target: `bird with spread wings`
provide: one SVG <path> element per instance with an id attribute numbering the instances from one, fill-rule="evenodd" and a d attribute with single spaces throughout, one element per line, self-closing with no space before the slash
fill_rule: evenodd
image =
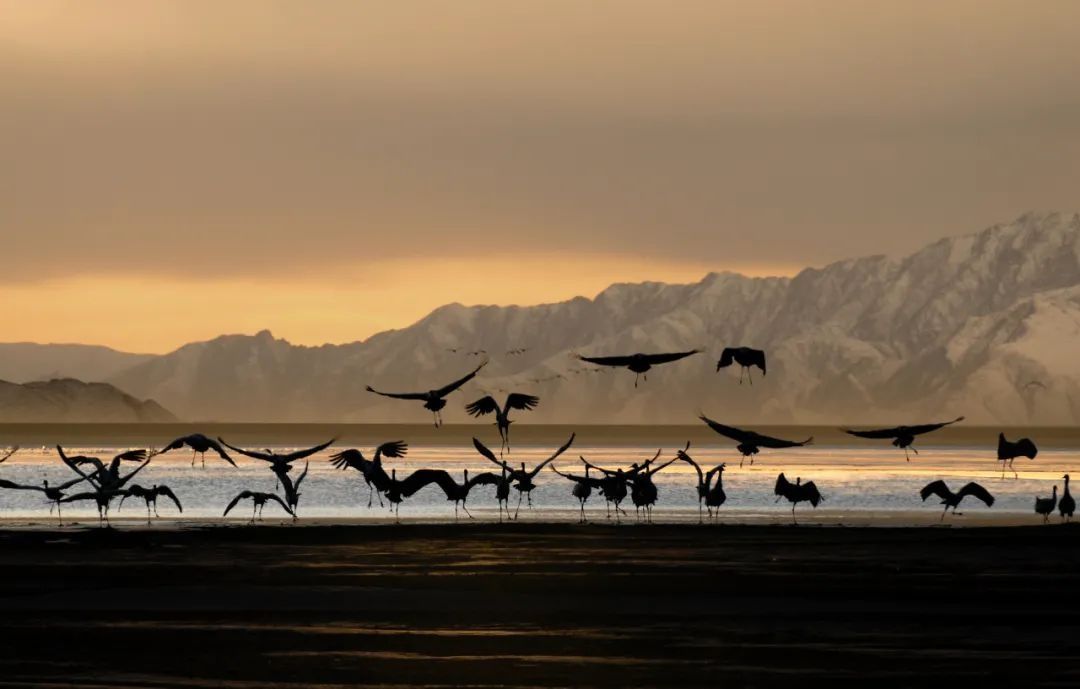
<path id="1" fill-rule="evenodd" d="M 917 454 L 918 450 L 913 446 L 916 436 L 932 432 L 964 420 L 963 415 L 954 419 L 946 422 L 878 429 L 859 431 L 847 429 L 842 429 L 845 433 L 857 437 L 869 439 L 892 439 L 892 445 L 904 449 L 906 458 L 910 462 L 909 448 Z"/>
<path id="2" fill-rule="evenodd" d="M 510 452 L 509 434 L 510 424 L 514 422 L 509 419 L 509 414 L 512 409 L 527 411 L 534 409 L 539 404 L 539 397 L 522 393 L 510 393 L 501 408 L 496 399 L 489 395 L 481 398 L 466 406 L 466 411 L 477 418 L 481 416 L 494 413 L 496 417 L 496 422 L 502 443 L 500 450 L 500 457 L 504 452 Z"/>
<path id="3" fill-rule="evenodd" d="M 177 450 L 186 446 L 193 449 L 191 466 L 195 466 L 196 456 L 200 456 L 202 460 L 202 467 L 205 468 L 205 453 L 212 450 L 222 459 L 235 467 L 235 462 L 225 451 L 219 443 L 202 434 L 197 433 L 177 438 L 157 453 L 163 454 L 173 450 Z"/>
<path id="4" fill-rule="evenodd" d="M 395 399 L 423 401 L 424 407 L 433 413 L 435 427 L 439 428 L 442 424 L 441 410 L 447 405 L 445 397 L 462 387 L 466 383 L 474 378 L 477 374 L 488 362 L 485 361 L 466 375 L 442 387 L 425 392 L 407 393 L 393 393 L 380 391 L 370 386 L 365 387 L 367 391 L 382 396 Z"/>
<path id="5" fill-rule="evenodd" d="M 360 472 L 369 488 L 369 497 L 368 508 L 372 507 L 373 498 L 377 495 L 381 507 L 383 507 L 382 496 L 389 488 L 390 476 L 382 466 L 382 457 L 399 458 L 403 457 L 407 454 L 408 446 L 404 441 L 389 441 L 378 446 L 374 452 L 373 459 L 368 460 L 360 450 L 350 449 L 332 455 L 329 459 L 331 465 L 340 470 L 352 468 Z"/>
<path id="6" fill-rule="evenodd" d="M 717 372 L 724 368 L 736 363 L 740 366 L 740 378 L 739 383 L 741 384 L 745 373 L 752 386 L 751 367 L 756 366 L 761 370 L 763 376 L 766 375 L 766 356 L 764 351 L 747 347 L 728 347 L 723 350 L 716 367 Z"/>
<path id="7" fill-rule="evenodd" d="M 581 355 L 576 355 L 579 360 L 602 366 L 617 367 L 624 367 L 635 373 L 634 387 L 638 387 L 638 378 L 643 376 L 647 382 L 647 372 L 654 366 L 672 362 L 697 354 L 701 350 L 695 349 L 689 351 L 673 353 L 660 353 L 652 354 L 638 353 L 627 355 L 588 357 Z"/>
<path id="8" fill-rule="evenodd" d="M 721 424 L 703 415 L 698 417 L 717 433 L 738 442 L 737 448 L 744 458 L 740 462 L 741 468 L 746 457 L 751 457 L 751 465 L 754 465 L 754 456 L 760 452 L 760 448 L 780 449 L 805 446 L 813 442 L 812 436 L 802 441 L 793 441 L 781 439 Z"/>
<path id="9" fill-rule="evenodd" d="M 995 498 L 980 484 L 973 482 L 968 483 L 954 494 L 943 480 L 936 480 L 923 487 L 920 492 L 920 496 L 924 502 L 931 495 L 937 495 L 941 500 L 941 504 L 945 506 L 939 521 L 943 519 L 951 506 L 955 515 L 956 510 L 963 499 L 969 495 L 981 501 L 989 507 L 994 504 Z"/>
<path id="10" fill-rule="evenodd" d="M 536 487 L 535 479 L 542 469 L 560 456 L 573 444 L 576 434 L 572 433 L 568 440 L 549 457 L 536 465 L 531 470 L 527 470 L 525 462 L 521 462 L 521 469 L 515 469 L 499 458 L 477 438 L 473 438 L 474 447 L 481 455 L 505 470 L 510 479 L 514 483 L 513 487 L 519 492 L 519 498 L 513 519 L 517 519 L 523 497 L 527 499 L 528 508 L 532 508 L 531 493 Z"/>

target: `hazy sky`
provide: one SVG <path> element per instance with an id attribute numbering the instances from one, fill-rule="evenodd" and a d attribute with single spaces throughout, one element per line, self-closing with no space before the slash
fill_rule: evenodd
<path id="1" fill-rule="evenodd" d="M 594 293 L 612 281 L 652 279 L 690 281 L 713 269 L 778 274 L 855 255 L 910 250 L 941 236 L 974 231 L 1032 209 L 1080 210 L 1080 2 L 720 2 L 503 0 L 347 2 L 199 1 L 64 2 L 0 0 L 0 224 L 5 340 L 95 342 L 159 352 L 189 340 L 268 327 L 296 342 L 348 341 L 411 322 L 442 302 L 535 303 Z"/>

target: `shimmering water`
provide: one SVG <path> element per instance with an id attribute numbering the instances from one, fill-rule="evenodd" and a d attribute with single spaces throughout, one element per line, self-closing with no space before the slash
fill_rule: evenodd
<path id="1" fill-rule="evenodd" d="M 1025 431 L 1042 446 L 1036 460 L 1016 459 L 1020 478 L 1001 478 L 1000 464 L 995 460 L 996 429 L 969 428 L 928 436 L 910 462 L 890 445 L 852 439 L 832 429 L 760 428 L 756 430 L 793 438 L 818 437 L 816 445 L 784 451 L 763 450 L 752 466 L 739 467 L 740 458 L 730 442 L 701 427 L 616 428 L 586 427 L 578 430 L 578 442 L 555 463 L 563 470 L 581 474 L 580 454 L 609 469 L 649 459 L 659 447 L 668 459 L 690 439 L 692 456 L 706 469 L 725 461 L 724 485 L 729 499 L 722 509 L 724 520 L 780 519 L 791 513 L 787 503 L 776 503 L 772 488 L 778 472 L 816 482 L 826 500 L 821 509 L 841 520 L 874 514 L 913 511 L 935 522 L 940 512 L 935 499 L 922 503 L 917 491 L 928 482 L 942 477 L 956 490 L 969 480 L 980 481 L 998 500 L 991 510 L 970 499 L 960 508 L 969 517 L 1013 519 L 1032 512 L 1035 495 L 1047 495 L 1068 471 L 1080 477 L 1080 434 L 1071 429 L 1034 429 Z M 497 451 L 499 438 L 489 425 L 435 429 L 409 426 L 204 426 L 200 430 L 248 447 L 300 448 L 338 434 L 342 438 L 334 447 L 311 458 L 309 475 L 303 484 L 299 515 L 309 518 L 393 520 L 392 514 L 375 503 L 367 508 L 369 491 L 357 471 L 337 471 L 326 461 L 330 453 L 356 446 L 370 458 L 374 444 L 398 438 L 411 443 L 407 458 L 384 460 L 388 471 L 396 467 L 399 478 L 418 468 L 443 468 L 460 480 L 464 468 L 474 472 L 498 469 L 474 451 L 470 438 L 475 433 Z M 48 438 L 64 443 L 66 451 L 108 458 L 131 447 L 159 447 L 194 428 L 131 426 L 2 426 L 0 444 L 20 443 L 25 448 L 0 467 L 0 478 L 23 484 L 60 483 L 74 477 L 60 461 Z M 238 469 L 208 455 L 206 468 L 192 467 L 188 450 L 157 456 L 135 481 L 143 485 L 167 484 L 179 495 L 184 507 L 182 518 L 218 519 L 231 498 L 244 489 L 275 492 L 276 479 L 263 462 L 238 456 Z M 696 475 L 692 467 L 678 461 L 655 476 L 660 494 L 654 520 L 697 520 Z M 522 509 L 522 520 L 576 520 L 577 501 L 570 495 L 570 483 L 546 469 L 538 476 L 532 510 Z M 514 464 L 542 462 L 569 434 L 569 428 L 515 426 L 516 445 L 506 459 Z M 0 490 L 0 517 L 27 520 L 47 518 L 48 506 L 38 492 Z M 401 517 L 428 520 L 453 519 L 453 505 L 432 485 L 402 505 Z M 493 487 L 479 487 L 469 496 L 468 507 L 479 520 L 496 518 Z M 65 519 L 84 521 L 96 518 L 92 503 L 65 506 Z M 142 501 L 129 499 L 115 516 L 136 518 L 146 513 Z M 605 501 L 596 494 L 586 507 L 593 519 L 605 519 Z M 228 519 L 248 520 L 251 503 L 238 505 Z M 162 500 L 158 507 L 162 518 L 179 518 L 172 504 Z M 277 520 L 283 513 L 268 505 L 264 516 Z M 799 506 L 799 512 L 812 519 L 810 506 Z M 634 519 L 632 504 L 623 503 Z M 512 491 L 512 509 L 518 493 Z"/>

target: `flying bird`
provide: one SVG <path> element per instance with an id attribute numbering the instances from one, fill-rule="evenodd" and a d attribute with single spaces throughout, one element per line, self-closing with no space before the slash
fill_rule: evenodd
<path id="1" fill-rule="evenodd" d="M 654 366 L 676 361 L 700 352 L 696 349 L 686 352 L 651 354 L 637 353 L 630 355 L 591 357 L 576 355 L 579 360 L 602 366 L 615 367 L 624 367 L 635 373 L 635 380 L 634 387 L 638 387 L 638 378 L 642 375 L 647 382 L 647 372 Z"/>
<path id="2" fill-rule="evenodd" d="M 531 493 L 536 487 L 535 479 L 541 470 L 556 459 L 568 449 L 574 441 L 576 434 L 572 433 L 567 442 L 555 451 L 552 455 L 529 470 L 523 461 L 520 469 L 513 469 L 505 462 L 496 458 L 493 452 L 478 439 L 474 437 L 473 442 L 475 449 L 484 457 L 503 468 L 513 482 L 513 486 L 519 493 L 519 498 L 513 519 L 517 519 L 523 497 L 527 499 L 528 508 L 532 508 Z"/>
<path id="3" fill-rule="evenodd" d="M 735 363 L 740 366 L 740 379 L 738 383 L 742 384 L 744 372 L 752 386 L 752 380 L 751 366 L 757 366 L 761 371 L 763 376 L 766 375 L 766 356 L 764 351 L 747 347 L 730 347 L 723 350 L 716 367 L 717 372 Z"/>
<path id="4" fill-rule="evenodd" d="M 1063 477 L 1064 481 L 1064 489 L 1063 494 L 1058 504 L 1058 508 L 1063 521 L 1067 520 L 1071 522 L 1076 506 L 1076 501 L 1071 495 L 1069 488 L 1070 476 L 1066 473 Z"/>
<path id="5" fill-rule="evenodd" d="M 6 452 L 0 458 L 0 463 L 4 462 L 16 453 L 20 449 L 18 445 L 15 445 Z"/>
<path id="6" fill-rule="evenodd" d="M 900 426 L 893 428 L 859 431 L 843 429 L 847 434 L 858 437 L 870 439 L 893 439 L 892 444 L 897 447 L 905 449 L 906 460 L 910 461 L 908 449 L 918 454 L 918 450 L 913 445 L 916 436 L 931 432 L 963 420 L 963 415 L 953 420 L 945 422 L 911 426 Z"/>
<path id="7" fill-rule="evenodd" d="M 261 452 L 243 449 L 229 444 L 221 438 L 217 438 L 222 445 L 240 454 L 270 463 L 270 468 L 277 478 L 285 494 L 285 498 L 295 519 L 299 496 L 299 485 L 307 475 L 308 464 L 295 482 L 288 476 L 292 469 L 292 463 L 300 459 L 305 459 L 325 449 L 337 441 L 336 437 L 319 445 L 305 449 L 287 453 L 277 453 L 267 448 Z"/>
<path id="8" fill-rule="evenodd" d="M 792 503 L 792 513 L 793 523 L 797 524 L 795 517 L 795 508 L 799 502 L 808 501 L 815 508 L 824 500 L 813 481 L 802 485 L 801 478 L 797 478 L 796 483 L 792 484 L 786 478 L 784 473 L 780 473 L 775 484 L 774 493 L 777 497 L 777 503 L 782 497 Z"/>
<path id="9" fill-rule="evenodd" d="M 1029 438 L 1022 438 L 1016 441 L 1011 441 L 1007 440 L 1003 433 L 999 433 L 997 452 L 997 459 L 1002 462 L 1002 478 L 1004 478 L 1006 466 L 1014 471 L 1014 477 L 1018 479 L 1018 474 L 1013 467 L 1013 462 L 1015 458 L 1023 456 L 1029 459 L 1034 459 L 1038 453 L 1037 445 Z"/>
<path id="10" fill-rule="evenodd" d="M 254 524 L 256 517 L 256 511 L 261 522 L 262 518 L 262 513 L 266 503 L 272 501 L 277 503 L 289 514 L 295 518 L 296 516 L 288 506 L 277 494 L 244 490 L 234 497 L 224 510 L 223 517 L 227 516 L 232 509 L 242 500 L 247 499 L 251 499 L 253 503 L 253 511 L 250 523 Z"/>
<path id="11" fill-rule="evenodd" d="M 699 502 L 699 523 L 702 523 L 702 502 L 706 506 L 710 518 L 714 517 L 714 511 L 718 515 L 719 509 L 726 501 L 726 495 L 723 488 L 722 477 L 727 464 L 723 463 L 704 473 L 699 464 L 685 451 L 689 449 L 689 443 L 686 449 L 679 452 L 677 458 L 689 464 L 696 470 L 698 479 L 697 490 Z M 714 475 L 717 483 L 712 484 Z"/>
<path id="12" fill-rule="evenodd" d="M 502 443 L 500 450 L 500 457 L 504 451 L 510 452 L 509 433 L 511 422 L 508 415 L 512 409 L 526 411 L 534 409 L 539 404 L 539 397 L 522 393 L 511 393 L 506 398 L 501 408 L 493 396 L 486 396 L 466 406 L 466 411 L 471 415 L 478 418 L 484 415 L 494 413 L 496 417 L 496 422 Z"/>
<path id="13" fill-rule="evenodd" d="M 150 523 L 151 513 L 151 506 L 153 506 L 153 516 L 158 517 L 157 504 L 157 497 L 162 496 L 169 498 L 177 507 L 181 514 L 183 511 L 182 506 L 176 494 L 166 485 L 154 485 L 148 489 L 142 486 L 136 484 L 125 490 L 117 509 L 122 509 L 123 504 L 127 497 L 141 498 L 145 501 L 147 512 L 147 522 Z"/>
<path id="14" fill-rule="evenodd" d="M 1044 517 L 1044 523 L 1048 522 L 1050 514 L 1052 514 L 1058 502 L 1057 495 L 1057 486 L 1053 485 L 1052 496 L 1049 498 L 1036 497 L 1034 511 Z"/>
<path id="15" fill-rule="evenodd" d="M 173 450 L 177 450 L 186 446 L 193 449 L 191 466 L 195 465 L 196 457 L 200 456 L 205 469 L 205 453 L 212 450 L 222 459 L 234 467 L 236 466 L 234 460 L 229 456 L 218 442 L 202 434 L 197 433 L 177 438 L 157 453 L 163 454 Z"/>
<path id="16" fill-rule="evenodd" d="M 754 456 L 760 452 L 760 448 L 780 449 L 804 446 L 813 443 L 813 436 L 801 441 L 791 441 L 763 435 L 755 432 L 724 425 L 714 421 L 703 415 L 698 417 L 717 433 L 738 442 L 737 448 L 744 459 L 739 462 L 741 468 L 746 457 L 751 457 L 751 466 L 754 462 Z"/>
<path id="17" fill-rule="evenodd" d="M 372 507 L 373 497 L 378 496 L 380 507 L 383 507 L 382 494 L 388 491 L 390 476 L 384 469 L 382 465 L 382 457 L 401 458 L 407 454 L 408 446 L 404 441 L 390 441 L 380 445 L 375 449 L 372 460 L 366 459 L 360 450 L 350 449 L 334 454 L 329 459 L 331 465 L 338 469 L 352 468 L 360 472 L 369 488 L 369 499 L 368 508 Z"/>
<path id="18" fill-rule="evenodd" d="M 945 515 L 951 507 L 954 514 L 962 500 L 969 495 L 985 503 L 988 508 L 993 506 L 995 499 L 987 490 L 978 483 L 970 482 L 965 485 L 957 492 L 953 493 L 942 479 L 928 484 L 921 489 L 920 496 L 924 502 L 931 495 L 935 495 L 941 498 L 941 504 L 945 506 L 939 521 L 943 521 Z"/>
<path id="19" fill-rule="evenodd" d="M 397 399 L 424 401 L 424 407 L 433 413 L 435 428 L 442 426 L 441 410 L 448 404 L 444 398 L 475 377 L 480 370 L 488 363 L 485 361 L 472 371 L 461 378 L 440 388 L 431 390 L 427 392 L 407 393 L 390 393 L 377 390 L 370 386 L 366 387 L 367 391 L 386 397 Z"/>

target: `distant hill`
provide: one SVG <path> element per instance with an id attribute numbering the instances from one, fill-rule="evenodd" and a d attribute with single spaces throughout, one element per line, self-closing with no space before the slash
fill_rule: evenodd
<path id="1" fill-rule="evenodd" d="M 106 383 L 86 383 L 72 379 L 55 379 L 21 384 L 0 380 L 0 422 L 11 423 L 65 422 L 88 423 L 172 422 L 177 420 L 175 416 L 152 400 L 142 401 L 131 396 Z"/>
<path id="2" fill-rule="evenodd" d="M 138 354 L 122 352 L 102 346 L 69 344 L 0 343 L 0 379 L 17 383 L 58 378 L 72 378 L 85 381 L 103 381 L 132 366 L 154 358 L 153 354 Z"/>

